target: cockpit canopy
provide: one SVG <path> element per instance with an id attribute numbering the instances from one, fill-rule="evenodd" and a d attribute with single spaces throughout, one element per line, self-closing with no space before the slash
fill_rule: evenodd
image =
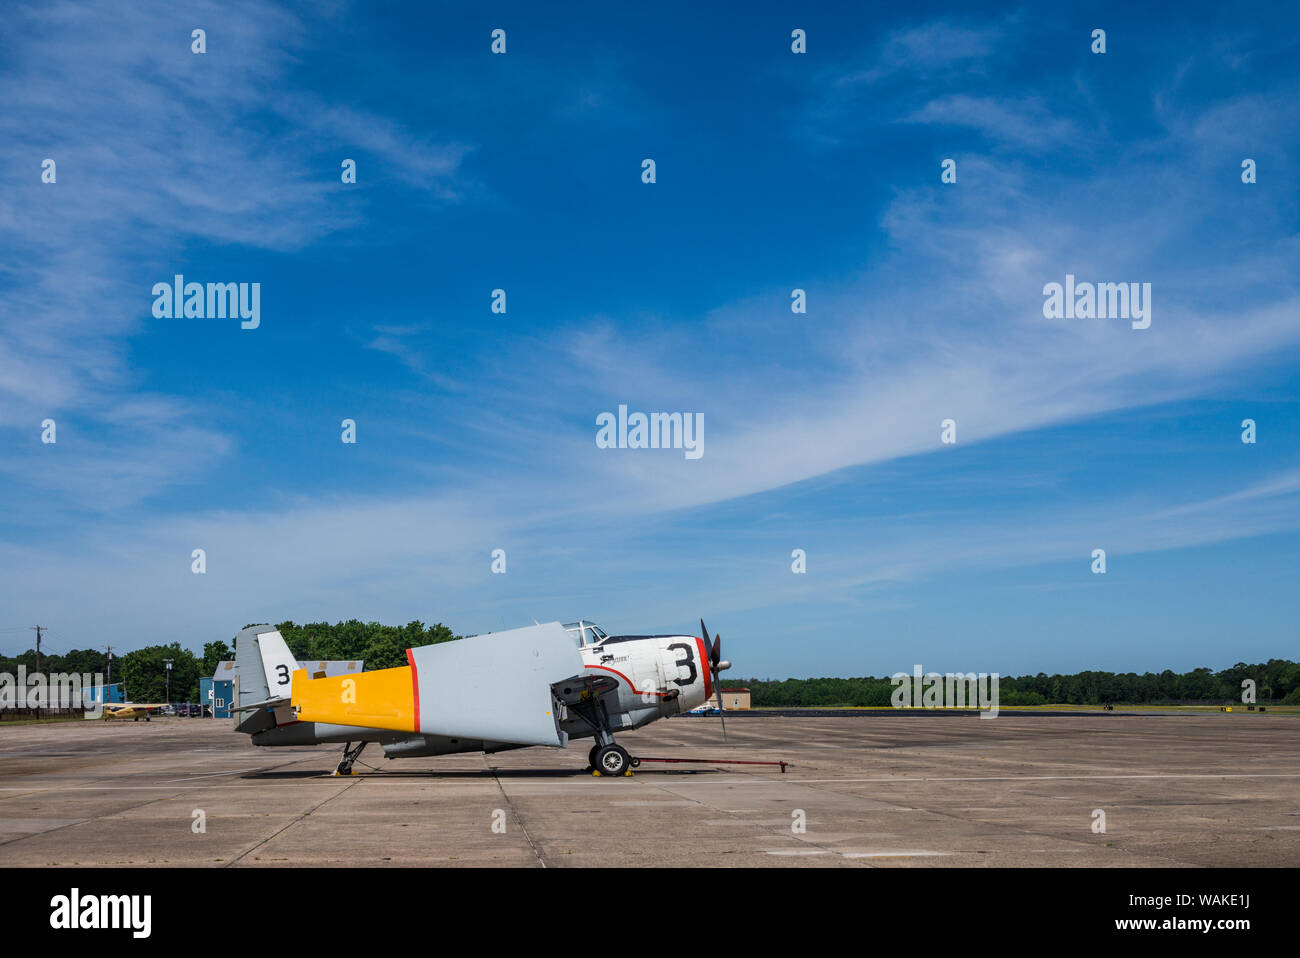
<path id="1" fill-rule="evenodd" d="M 579 620 L 580 621 L 565 624 L 564 628 L 573 639 L 578 648 L 597 645 L 606 640 L 607 634 L 601 629 L 589 621 Z"/>

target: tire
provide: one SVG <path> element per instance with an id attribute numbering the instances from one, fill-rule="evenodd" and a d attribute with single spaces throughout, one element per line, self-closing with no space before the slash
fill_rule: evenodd
<path id="1" fill-rule="evenodd" d="M 599 748 L 594 766 L 604 776 L 616 777 L 621 775 L 631 767 L 631 758 L 628 752 L 616 743 Z"/>
<path id="2" fill-rule="evenodd" d="M 596 768 L 597 754 L 601 746 L 598 744 L 593 745 L 589 751 L 588 758 L 588 763 L 593 769 Z"/>

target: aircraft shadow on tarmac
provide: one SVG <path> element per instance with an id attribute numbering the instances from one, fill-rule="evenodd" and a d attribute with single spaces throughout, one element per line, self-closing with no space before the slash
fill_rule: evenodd
<path id="1" fill-rule="evenodd" d="M 343 778 L 459 779 L 528 778 L 584 778 L 593 777 L 590 771 L 581 768 L 519 769 L 472 770 L 466 769 L 438 770 L 406 770 L 368 769 L 353 776 L 337 776 Z M 258 772 L 238 776 L 243 780 L 278 780 L 336 778 L 328 769 L 314 770 L 291 770 Z M 661 769 L 647 770 L 643 768 L 637 770 L 634 775 L 672 776 L 691 775 L 718 769 L 699 769 L 689 770 Z"/>

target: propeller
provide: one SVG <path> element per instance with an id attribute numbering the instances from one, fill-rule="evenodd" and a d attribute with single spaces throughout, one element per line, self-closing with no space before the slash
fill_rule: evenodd
<path id="1" fill-rule="evenodd" d="M 706 648 L 709 652 L 709 665 L 712 677 L 712 681 L 715 691 L 724 740 L 726 742 L 725 722 L 719 677 L 719 673 L 724 669 L 729 667 L 731 663 L 721 660 L 721 645 L 720 634 L 715 636 L 710 647 L 710 641 L 706 626 L 701 618 L 700 622 L 703 639 Z"/>

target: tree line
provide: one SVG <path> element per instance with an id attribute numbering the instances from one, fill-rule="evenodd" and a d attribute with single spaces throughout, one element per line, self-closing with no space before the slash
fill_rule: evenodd
<path id="1" fill-rule="evenodd" d="M 1242 680 L 1254 680 L 1259 703 L 1300 704 L 1300 664 L 1283 658 L 1260 664 L 1239 663 L 1216 673 L 1205 667 L 1182 673 L 1117 673 L 1105 671 L 1001 677 L 999 683 L 1001 705 L 1229 703 L 1242 702 Z M 276 625 L 297 660 L 363 660 L 366 671 L 406 665 L 406 649 L 461 638 L 441 623 L 430 626 L 415 620 L 402 627 L 352 619 L 335 623 L 322 622 L 299 625 L 289 620 Z M 234 659 L 233 636 L 229 643 L 219 640 L 205 644 L 201 656 L 175 642 L 145 647 L 113 658 L 111 681 L 124 683 L 128 697 L 135 701 L 163 701 L 166 689 L 165 659 L 172 659 L 170 690 L 171 702 L 198 702 L 200 677 L 213 675 L 220 661 Z M 724 688 L 749 687 L 754 707 L 889 706 L 894 687 L 888 676 L 841 678 L 724 680 Z M 108 659 L 105 651 L 72 649 L 65 654 L 41 653 L 41 671 L 49 674 L 61 672 L 109 676 Z M 36 671 L 36 652 L 32 649 L 13 657 L 0 656 L 0 672 L 16 673 L 20 664 L 30 672 Z"/>
<path id="2" fill-rule="evenodd" d="M 1286 659 L 1271 659 L 1266 663 L 1254 664 L 1240 663 L 1218 672 L 1203 667 L 1179 674 L 1169 670 L 1158 673 L 1117 673 L 1105 671 L 1088 671 L 1072 674 L 1001 676 L 999 681 L 1000 705 L 1076 704 L 1081 705 L 1127 704 L 1230 704 L 1242 702 L 1243 680 L 1254 680 L 1256 700 L 1261 703 L 1300 704 L 1300 664 Z M 724 680 L 723 688 L 750 688 L 753 707 L 835 707 L 890 706 L 895 686 L 888 677 L 869 677 L 768 680 L 764 679 Z"/>

